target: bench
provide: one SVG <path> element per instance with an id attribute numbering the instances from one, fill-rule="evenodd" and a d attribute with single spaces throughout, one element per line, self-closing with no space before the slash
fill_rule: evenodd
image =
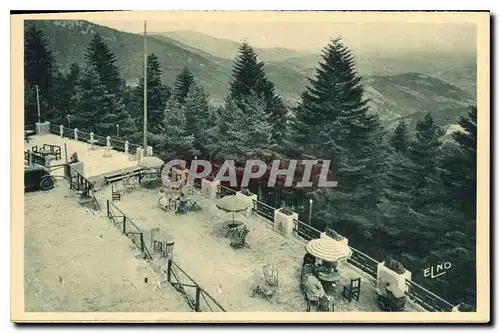
<path id="1" fill-rule="evenodd" d="M 142 175 L 143 169 L 137 169 L 135 170 L 130 172 L 126 172 L 117 174 L 107 175 L 104 176 L 105 184 L 111 184 L 125 179 L 131 177 L 139 177 L 139 179 Z"/>

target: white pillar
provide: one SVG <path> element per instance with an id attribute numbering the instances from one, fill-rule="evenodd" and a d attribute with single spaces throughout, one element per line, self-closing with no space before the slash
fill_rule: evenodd
<path id="1" fill-rule="evenodd" d="M 75 141 L 78 141 L 78 130 L 76 127 L 74 130 L 74 137 Z"/>
<path id="2" fill-rule="evenodd" d="M 107 136 L 106 139 L 106 145 L 108 149 L 111 147 L 110 140 L 110 136 Z"/>
<path id="3" fill-rule="evenodd" d="M 63 137 L 64 131 L 64 126 L 62 125 L 59 126 L 60 130 L 60 137 Z"/>
<path id="4" fill-rule="evenodd" d="M 127 155 L 129 152 L 129 143 L 127 139 L 125 142 L 125 148 L 124 146 L 125 152 Z"/>

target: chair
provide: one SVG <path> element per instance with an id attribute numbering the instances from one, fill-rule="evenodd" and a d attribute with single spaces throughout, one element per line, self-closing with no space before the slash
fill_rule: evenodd
<path id="1" fill-rule="evenodd" d="M 360 293 L 361 278 L 356 278 L 358 279 L 351 279 L 350 284 L 351 285 L 344 285 L 343 290 L 343 296 L 349 300 L 350 303 L 353 299 L 359 301 Z"/>
<path id="2" fill-rule="evenodd" d="M 306 293 L 304 293 L 307 307 L 306 310 L 307 312 L 311 312 L 311 309 L 314 307 L 317 311 L 319 304 L 319 298 L 314 296 L 309 295 Z"/>
<path id="3" fill-rule="evenodd" d="M 246 226 L 242 226 L 237 229 L 232 236 L 232 240 L 230 244 L 230 246 L 234 249 L 242 248 L 245 247 L 249 247 L 247 243 L 246 242 L 246 237 L 250 231 Z"/>
<path id="4" fill-rule="evenodd" d="M 198 211 L 202 210 L 202 208 L 197 202 L 193 201 L 190 200 L 190 205 L 188 205 L 188 210 L 191 211 Z"/>
<path id="5" fill-rule="evenodd" d="M 253 294 L 258 293 L 264 296 L 270 301 L 272 301 L 272 298 L 275 294 L 278 288 L 279 284 L 278 274 L 278 270 L 277 266 L 273 265 L 266 265 L 263 267 L 264 283 L 256 286 Z"/>
<path id="6" fill-rule="evenodd" d="M 317 308 L 319 312 L 334 312 L 334 307 L 333 298 L 325 295 L 326 296 L 323 296 L 318 299 L 318 303 Z"/>
<path id="7" fill-rule="evenodd" d="M 115 188 L 115 184 L 112 184 L 112 201 L 121 201 L 121 192 L 117 187 L 117 185 Z"/>

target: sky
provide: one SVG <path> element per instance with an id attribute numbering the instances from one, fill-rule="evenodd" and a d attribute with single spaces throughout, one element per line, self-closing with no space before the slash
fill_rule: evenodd
<path id="1" fill-rule="evenodd" d="M 240 42 L 244 40 L 257 47 L 283 47 L 303 51 L 318 51 L 327 44 L 330 39 L 338 36 L 342 36 L 346 44 L 353 50 L 365 52 L 390 52 L 424 50 L 451 52 L 462 52 L 473 53 L 476 49 L 476 24 L 461 20 L 445 20 L 430 22 L 423 20 L 402 19 L 392 15 L 395 19 L 383 20 L 376 18 L 366 20 L 356 20 L 338 16 L 313 18 L 305 13 L 301 16 L 284 15 L 280 16 L 244 15 L 229 15 L 215 16 L 198 14 L 190 16 L 179 14 L 148 20 L 148 33 L 174 31 L 183 31 L 188 30 L 200 32 L 211 36 Z M 142 33 L 145 24 L 140 20 L 89 20 L 92 22 L 127 32 Z"/>

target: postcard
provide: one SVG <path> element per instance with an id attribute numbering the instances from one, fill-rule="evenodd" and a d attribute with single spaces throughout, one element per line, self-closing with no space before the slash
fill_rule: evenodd
<path id="1" fill-rule="evenodd" d="M 490 12 L 150 11 L 11 14 L 11 81 L 12 257 L 11 318 L 12 322 L 231 323 L 420 323 L 487 323 L 490 319 L 490 37 Z M 19 167 L 24 161 L 24 191 Z"/>

